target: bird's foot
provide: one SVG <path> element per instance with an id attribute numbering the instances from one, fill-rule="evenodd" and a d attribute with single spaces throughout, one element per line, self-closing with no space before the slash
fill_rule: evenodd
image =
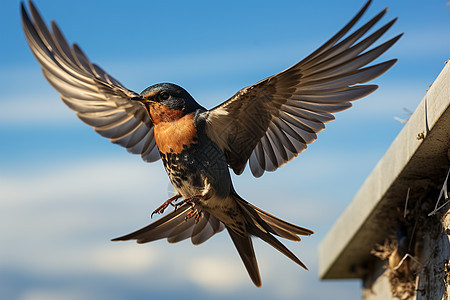
<path id="1" fill-rule="evenodd" d="M 189 221 L 188 220 L 195 217 L 195 223 L 196 225 L 199 221 L 202 214 L 202 211 L 196 208 L 192 208 L 188 213 L 185 218 L 185 221 Z"/>
<path id="2" fill-rule="evenodd" d="M 173 204 L 172 202 L 176 201 L 177 199 L 181 197 L 181 195 L 179 194 L 177 194 L 166 201 L 159 207 L 154 211 L 152 212 L 151 217 L 152 218 L 154 214 L 160 214 L 164 213 L 165 209 L 170 205 L 174 206 L 176 208 L 178 204 Z"/>
<path id="3" fill-rule="evenodd" d="M 195 200 L 197 200 L 206 197 L 203 195 L 199 194 L 185 199 L 176 204 L 175 205 L 175 209 L 185 204 L 187 204 L 191 206 L 192 207 L 190 211 L 186 214 L 185 221 L 187 221 L 190 219 L 195 217 L 195 223 L 198 223 L 202 214 L 202 211 L 196 208 L 194 208 L 195 206 Z"/>
<path id="4" fill-rule="evenodd" d="M 186 203 L 193 207 L 195 203 L 193 202 L 198 199 L 204 198 L 204 195 L 199 194 L 185 199 L 174 205 L 176 209 L 181 206 L 185 204 Z"/>

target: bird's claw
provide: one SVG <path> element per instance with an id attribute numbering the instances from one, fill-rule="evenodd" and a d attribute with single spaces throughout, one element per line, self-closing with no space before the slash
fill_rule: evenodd
<path id="1" fill-rule="evenodd" d="M 170 205 L 174 206 L 176 209 L 178 204 L 173 204 L 172 202 L 176 201 L 177 199 L 181 197 L 181 195 L 179 194 L 176 195 L 167 200 L 160 206 L 154 211 L 152 212 L 151 217 L 152 218 L 154 214 L 160 214 L 164 213 L 165 209 Z"/>
<path id="2" fill-rule="evenodd" d="M 182 196 L 179 194 L 177 194 L 166 201 L 154 211 L 152 212 L 151 217 L 152 218 L 154 214 L 160 214 L 164 213 L 165 209 L 170 205 L 177 209 L 186 203 L 190 205 L 192 208 L 194 205 L 194 201 L 197 199 L 203 198 L 205 196 L 203 195 L 196 195 L 185 199 L 176 204 L 172 203 Z"/>
<path id="3" fill-rule="evenodd" d="M 194 201 L 201 198 L 204 198 L 204 195 L 200 195 L 200 194 L 185 199 L 174 205 L 176 209 L 187 203 L 188 204 L 192 207 L 195 205 Z"/>
<path id="4" fill-rule="evenodd" d="M 188 213 L 185 218 L 185 221 L 189 221 L 188 220 L 195 217 L 195 223 L 196 225 L 199 221 L 202 214 L 202 211 L 195 208 L 196 209 L 191 209 Z"/>

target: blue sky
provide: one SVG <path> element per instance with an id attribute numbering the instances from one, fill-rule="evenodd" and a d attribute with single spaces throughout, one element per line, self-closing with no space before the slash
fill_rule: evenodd
<path id="1" fill-rule="evenodd" d="M 360 299 L 360 281 L 320 281 L 318 277 L 317 246 L 350 201 L 362 183 L 403 126 L 395 117 L 408 118 L 405 108 L 413 111 L 450 56 L 450 8 L 445 1 L 399 1 L 375 0 L 363 21 L 373 16 L 387 6 L 391 7 L 382 24 L 395 17 L 400 18 L 383 40 L 404 32 L 404 36 L 382 59 L 398 58 L 399 62 L 387 73 L 374 81 L 381 86 L 375 93 L 355 103 L 352 109 L 338 114 L 336 119 L 300 157 L 274 173 L 267 173 L 260 179 L 253 178 L 248 170 L 233 178 L 236 189 L 248 201 L 282 218 L 316 231 L 315 235 L 304 238 L 301 243 L 285 242 L 311 270 L 306 272 L 262 242 L 254 241 L 264 286 L 258 289 L 253 286 L 228 236 L 222 232 L 201 246 L 194 246 L 188 241 L 173 245 L 163 241 L 142 245 L 131 242 L 114 244 L 108 240 L 148 224 L 150 212 L 169 196 L 168 180 L 160 162 L 149 165 L 98 135 L 76 118 L 42 76 L 37 63 L 26 45 L 19 19 L 19 1 L 2 1 L 0 13 L 3 43 L 0 52 L 0 237 L 0 298 L 5 299 L 35 300 L 40 299 L 212 299 L 244 298 L 249 299 L 328 299 L 333 296 L 342 299 Z M 46 21 L 56 20 L 68 39 L 79 44 L 89 57 L 129 88 L 138 92 L 157 82 L 173 82 L 185 87 L 204 107 L 212 107 L 225 100 L 241 88 L 283 70 L 308 55 L 341 28 L 363 5 L 364 1 L 170 1 L 41 1 L 35 3 Z"/>

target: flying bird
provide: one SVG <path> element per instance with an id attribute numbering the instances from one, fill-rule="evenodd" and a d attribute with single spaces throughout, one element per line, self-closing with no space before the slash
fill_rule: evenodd
<path id="1" fill-rule="evenodd" d="M 177 194 L 163 203 L 152 213 L 161 214 L 171 205 L 175 209 L 149 225 L 130 234 L 114 239 L 114 241 L 134 240 L 143 243 L 165 238 L 172 244 L 190 237 L 193 244 L 201 244 L 223 229 L 227 230 L 254 284 L 261 287 L 261 280 L 251 236 L 259 237 L 302 267 L 308 269 L 277 237 L 300 242 L 300 235 L 312 235 L 313 231 L 284 221 L 254 206 L 238 195 L 231 182 L 230 169 L 239 176 L 248 164 L 254 177 L 260 177 L 267 171 L 274 171 L 295 158 L 317 139 L 317 133 L 325 128 L 324 123 L 334 120 L 333 114 L 351 107 L 351 101 L 364 97 L 377 89 L 377 85 L 363 84 L 381 75 L 396 63 L 395 59 L 367 66 L 387 50 L 400 38 L 401 34 L 375 47 L 369 48 L 395 23 L 395 19 L 366 35 L 383 16 L 388 9 L 382 11 L 359 28 L 352 29 L 366 11 L 371 1 L 369 0 L 350 22 L 328 41 L 300 62 L 281 72 L 242 89 L 229 99 L 212 109 L 203 108 L 184 88 L 172 83 L 159 83 L 146 88 L 139 94 L 128 89 L 98 66 L 90 61 L 77 44 L 69 45 L 56 23 L 52 21 L 50 31 L 30 0 L 29 5 L 30 17 L 22 2 L 21 8 L 22 24 L 29 47 L 41 66 L 43 74 L 50 84 L 60 93 L 62 101 L 99 134 L 124 147 L 131 153 L 140 155 L 145 162 L 154 162 L 160 159 Z"/>

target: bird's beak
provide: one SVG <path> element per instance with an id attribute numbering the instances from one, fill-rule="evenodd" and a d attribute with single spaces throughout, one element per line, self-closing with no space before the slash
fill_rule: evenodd
<path id="1" fill-rule="evenodd" d="M 144 104 L 145 108 L 150 119 L 153 123 L 153 120 L 150 111 L 150 104 L 153 103 L 158 103 L 154 101 L 147 98 L 144 98 L 140 96 L 137 97 L 130 98 L 132 99 L 130 100 L 138 101 Z"/>
<path id="2" fill-rule="evenodd" d="M 137 97 L 131 98 L 131 100 L 133 100 L 138 101 L 144 104 L 157 103 L 157 102 L 147 98 L 143 98 L 139 96 Z"/>

